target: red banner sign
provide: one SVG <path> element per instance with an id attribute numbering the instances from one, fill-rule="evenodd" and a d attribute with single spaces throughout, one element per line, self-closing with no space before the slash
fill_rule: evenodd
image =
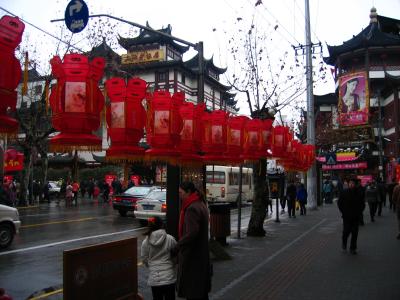
<path id="1" fill-rule="evenodd" d="M 22 153 L 18 152 L 14 149 L 10 149 L 5 152 L 4 163 L 4 171 L 6 172 L 19 171 L 23 170 L 23 164 L 24 156 Z"/>
<path id="2" fill-rule="evenodd" d="M 322 170 L 338 170 L 355 169 L 365 169 L 369 166 L 367 166 L 367 162 L 359 162 L 357 163 L 345 164 L 327 165 L 322 165 Z"/>

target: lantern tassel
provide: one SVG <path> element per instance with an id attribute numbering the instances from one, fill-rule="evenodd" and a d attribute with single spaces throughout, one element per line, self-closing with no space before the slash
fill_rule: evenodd
<path id="1" fill-rule="evenodd" d="M 28 52 L 25 52 L 24 72 L 23 76 L 23 80 L 22 95 L 27 95 L 28 86 L 28 69 L 29 63 Z"/>

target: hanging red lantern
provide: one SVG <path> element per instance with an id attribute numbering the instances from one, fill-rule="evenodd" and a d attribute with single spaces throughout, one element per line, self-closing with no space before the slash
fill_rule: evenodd
<path id="1" fill-rule="evenodd" d="M 182 129 L 182 120 L 179 113 L 179 107 L 183 100 L 184 96 L 182 93 L 175 95 L 173 98 L 168 91 L 159 91 L 155 91 L 155 92 L 147 97 L 148 104 L 146 132 L 147 142 L 152 148 L 146 151 L 146 155 L 149 160 L 168 162 L 172 164 L 177 164 L 179 153 L 178 148 L 180 137 L 180 133 Z"/>
<path id="2" fill-rule="evenodd" d="M 247 123 L 250 119 L 244 116 L 232 116 L 228 118 L 227 129 L 227 151 L 225 154 L 226 158 L 232 165 L 239 164 L 243 162 L 242 153 L 243 155 L 243 147 L 245 140 L 245 128 Z"/>
<path id="3" fill-rule="evenodd" d="M 50 99 L 50 104 L 53 111 L 53 116 L 52 121 L 53 125 L 60 133 L 50 139 L 50 150 L 56 152 L 62 152 L 74 150 L 82 150 L 97 151 L 101 150 L 101 138 L 91 133 L 100 127 L 100 114 L 104 105 L 104 98 L 97 84 L 102 77 L 105 64 L 105 59 L 98 57 L 95 58 L 89 63 L 87 56 L 79 54 L 65 54 L 63 63 L 57 55 L 50 61 L 53 75 L 57 78 L 57 85 L 52 87 Z"/>
<path id="4" fill-rule="evenodd" d="M 286 156 L 287 144 L 288 132 L 289 128 L 284 126 L 278 125 L 280 126 L 275 126 L 273 131 L 272 146 L 272 154 L 273 156 L 278 158 L 282 158 Z"/>
<path id="5" fill-rule="evenodd" d="M 227 127 L 228 113 L 222 110 L 216 110 L 209 113 L 205 113 L 203 116 L 202 152 L 204 153 L 203 160 L 206 164 L 226 164 L 227 160 L 224 154 L 227 148 Z"/>
<path id="6" fill-rule="evenodd" d="M 18 129 L 18 124 L 17 120 L 8 116 L 9 113 L 16 110 L 17 94 L 16 89 L 21 79 L 21 67 L 19 62 L 16 58 L 14 53 L 16 47 L 20 44 L 25 25 L 17 17 L 3 16 L 0 20 L 0 99 L 0 134 L 15 134 Z"/>
<path id="7" fill-rule="evenodd" d="M 4 154 L 4 171 L 6 172 L 19 171 L 23 170 L 23 166 L 24 154 L 17 151 L 18 150 L 12 149 L 8 149 Z"/>
<path id="8" fill-rule="evenodd" d="M 272 152 L 271 149 L 272 141 L 273 125 L 272 127 L 273 121 L 272 119 L 264 119 L 266 120 L 262 120 L 263 126 L 262 125 L 261 138 L 261 152 L 263 156 L 268 157 L 266 156 L 271 156 Z"/>
<path id="9" fill-rule="evenodd" d="M 193 103 L 189 102 L 183 102 L 180 108 L 180 115 L 182 119 L 183 124 L 180 136 L 179 150 L 181 154 L 180 159 L 180 165 L 187 165 L 191 166 L 200 164 L 202 161 L 200 156 L 198 153 L 201 146 L 201 121 L 202 115 L 205 109 L 205 105 L 203 104 L 194 105 Z"/>
<path id="10" fill-rule="evenodd" d="M 144 149 L 138 146 L 140 139 L 143 138 L 146 119 L 146 113 L 142 103 L 145 96 L 146 88 L 146 81 L 139 78 L 131 78 L 126 85 L 124 78 L 111 78 L 105 82 L 107 94 L 110 99 L 110 106 L 107 107 L 106 114 L 106 118 L 108 126 L 108 134 L 111 140 L 111 146 L 106 152 L 106 160 L 111 161 L 130 161 L 142 160 L 144 156 Z"/>
<path id="11" fill-rule="evenodd" d="M 246 123 L 245 132 L 245 139 L 243 147 L 243 159 L 249 161 L 256 161 L 263 157 L 266 157 L 266 153 L 262 153 L 261 145 L 262 141 L 262 134 L 263 124 L 262 120 L 258 119 L 251 119 Z"/>

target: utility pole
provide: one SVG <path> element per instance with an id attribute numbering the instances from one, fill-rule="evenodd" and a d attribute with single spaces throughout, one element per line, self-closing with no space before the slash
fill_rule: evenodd
<path id="1" fill-rule="evenodd" d="M 306 77 L 307 105 L 307 143 L 315 146 L 315 126 L 314 109 L 313 86 L 313 78 L 312 55 L 312 48 L 310 26 L 310 17 L 309 0 L 305 0 L 305 9 L 306 49 Z M 307 189 L 309 205 L 310 209 L 316 209 L 317 205 L 316 192 L 317 188 L 316 171 L 316 165 L 315 160 L 311 166 L 307 173 Z"/>
<path id="2" fill-rule="evenodd" d="M 378 124 L 378 137 L 379 141 L 378 145 L 379 157 L 379 175 L 382 181 L 385 182 L 383 168 L 384 165 L 383 160 L 383 145 L 382 130 L 383 124 L 382 126 L 382 121 L 383 117 L 382 116 L 381 97 L 381 92 L 379 89 L 377 95 L 379 113 Z"/>

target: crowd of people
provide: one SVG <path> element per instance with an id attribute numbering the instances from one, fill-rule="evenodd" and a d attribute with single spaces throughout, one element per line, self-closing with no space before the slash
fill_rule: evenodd
<path id="1" fill-rule="evenodd" d="M 339 189 L 338 200 L 338 207 L 342 215 L 343 222 L 342 243 L 342 247 L 343 251 L 347 251 L 348 238 L 351 236 L 349 249 L 351 254 L 357 254 L 357 242 L 359 226 L 363 226 L 365 222 L 363 214 L 367 203 L 368 205 L 370 220 L 372 223 L 376 221 L 376 216 L 382 216 L 382 208 L 386 206 L 388 198 L 389 200 L 389 211 L 396 212 L 398 223 L 398 232 L 397 239 L 400 239 L 400 185 L 393 180 L 390 184 L 385 184 L 382 179 L 378 178 L 370 181 L 363 187 L 360 180 L 356 178 L 352 178 L 343 182 L 343 186 Z M 324 185 L 330 184 L 329 182 L 325 182 Z"/>

